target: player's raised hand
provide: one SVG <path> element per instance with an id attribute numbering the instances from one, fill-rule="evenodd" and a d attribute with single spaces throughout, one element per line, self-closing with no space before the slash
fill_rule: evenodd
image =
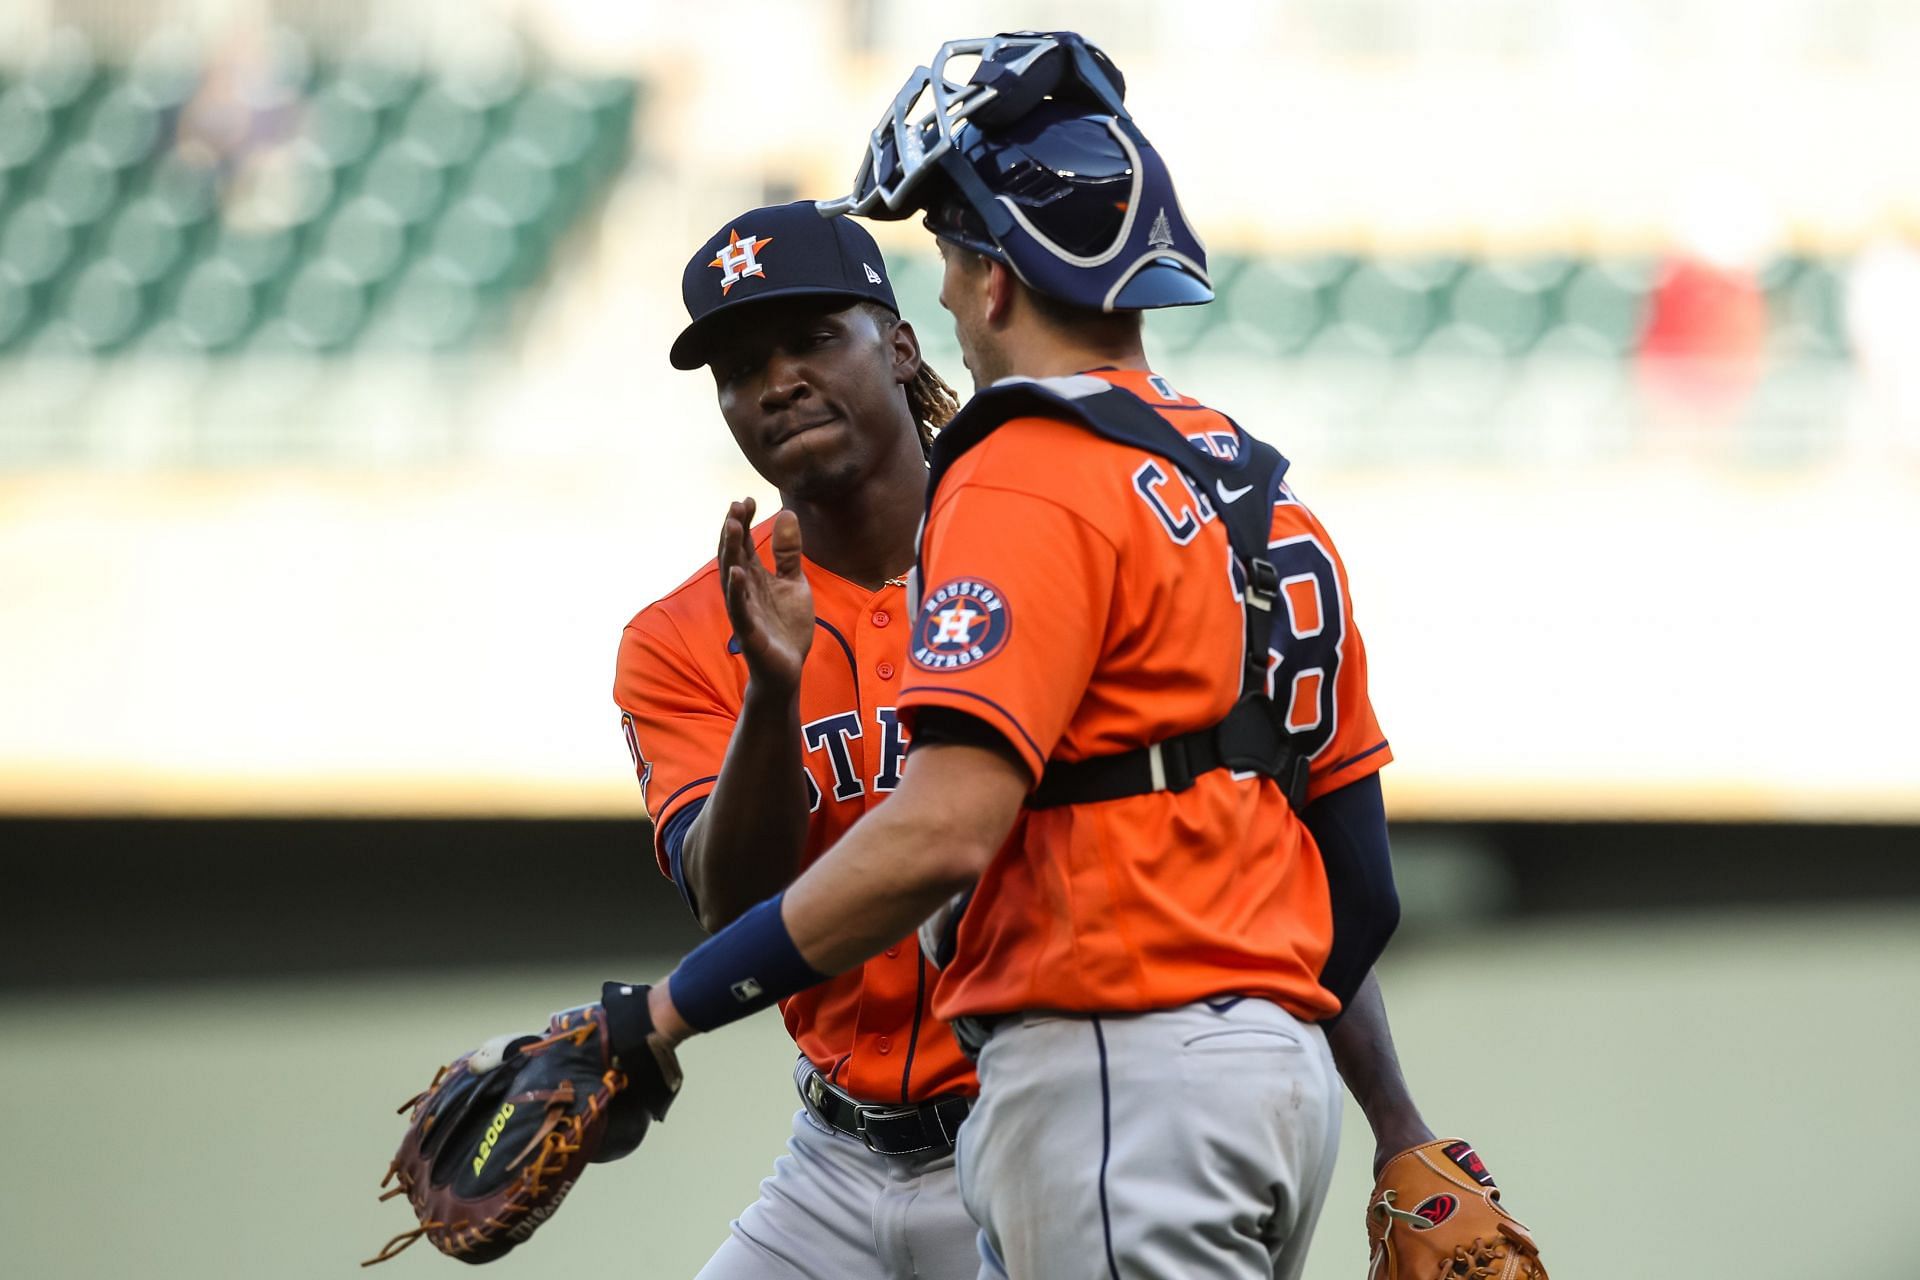
<path id="1" fill-rule="evenodd" d="M 815 615 L 811 590 L 801 564 L 801 536 L 797 516 L 783 509 L 775 518 L 770 542 L 775 566 L 770 572 L 753 550 L 750 531 L 756 508 L 753 498 L 731 503 L 721 531 L 719 559 L 728 615 L 752 680 L 785 691 L 796 689 L 813 636 Z"/>

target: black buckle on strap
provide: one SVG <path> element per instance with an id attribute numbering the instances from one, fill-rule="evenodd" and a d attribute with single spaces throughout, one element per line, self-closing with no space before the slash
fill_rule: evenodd
<path id="1" fill-rule="evenodd" d="M 1191 752 L 1192 739 L 1184 736 L 1154 744 L 1147 749 L 1152 791 L 1180 792 L 1192 787 L 1198 773 Z"/>
<path id="2" fill-rule="evenodd" d="M 831 1083 L 818 1070 L 812 1070 L 801 1086 L 801 1093 L 811 1110 L 833 1129 L 858 1139 L 877 1155 L 905 1156 L 952 1150 L 960 1126 L 971 1109 L 971 1100 L 953 1095 L 924 1103 L 890 1106 L 863 1103 Z"/>
<path id="3" fill-rule="evenodd" d="M 1248 603 L 1261 610 L 1270 610 L 1279 593 L 1279 578 L 1276 567 L 1265 558 L 1253 557 L 1247 562 L 1248 578 L 1246 597 Z"/>

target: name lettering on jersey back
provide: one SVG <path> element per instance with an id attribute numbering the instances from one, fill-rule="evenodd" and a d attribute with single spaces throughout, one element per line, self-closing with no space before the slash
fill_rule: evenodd
<path id="1" fill-rule="evenodd" d="M 1171 539 L 1181 546 L 1190 543 L 1204 525 L 1216 519 L 1217 513 L 1204 494 L 1194 488 L 1184 473 L 1177 471 L 1171 479 L 1160 459 L 1144 462 L 1132 475 L 1133 489 L 1154 514 Z"/>
<path id="2" fill-rule="evenodd" d="M 850 710 L 817 719 L 801 726 L 803 743 L 809 756 L 823 756 L 834 800 L 844 802 L 858 799 L 867 793 L 850 744 L 863 736 L 859 712 Z M 880 734 L 879 763 L 871 782 L 874 793 L 886 793 L 897 789 L 909 739 L 893 706 L 874 709 L 874 720 Z M 812 765 L 802 766 L 810 812 L 818 811 L 824 796 Z"/>

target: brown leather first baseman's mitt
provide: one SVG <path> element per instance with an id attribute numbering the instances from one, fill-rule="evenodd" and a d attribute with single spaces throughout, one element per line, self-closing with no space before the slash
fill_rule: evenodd
<path id="1" fill-rule="evenodd" d="M 588 1163 L 615 1160 L 637 1147 L 652 1121 L 663 1119 L 680 1085 L 680 1071 L 671 1050 L 648 1038 L 644 987 L 608 984 L 608 1001 L 554 1014 L 544 1036 L 497 1037 L 439 1070 L 429 1088 L 399 1108 L 412 1111 L 409 1127 L 381 1185 L 396 1182 L 380 1199 L 405 1194 L 420 1225 L 396 1237 L 363 1266 L 390 1259 L 424 1235 L 443 1253 L 469 1263 L 491 1262 L 525 1240 L 558 1209 Z"/>
<path id="2" fill-rule="evenodd" d="M 1548 1280 L 1530 1231 L 1499 1204 L 1499 1188 L 1470 1144 L 1460 1139 L 1443 1139 L 1401 1152 L 1384 1166 L 1372 1192 L 1366 1218 L 1371 1251 L 1368 1280 Z"/>

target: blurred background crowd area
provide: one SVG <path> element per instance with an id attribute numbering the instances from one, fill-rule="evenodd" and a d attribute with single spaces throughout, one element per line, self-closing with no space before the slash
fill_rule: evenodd
<path id="1" fill-rule="evenodd" d="M 1154 0 L 947 7 L 811 0 L 706 11 L 666 3 L 21 0 L 0 19 L 0 606 L 20 662 L 0 677 L 0 798 L 24 810 L 631 813 L 635 796 L 608 720 L 607 674 L 618 625 L 704 560 L 723 500 L 761 489 L 720 428 L 706 377 L 667 369 L 684 255 L 724 218 L 761 203 L 840 192 L 904 71 L 958 32 L 1077 25 L 1109 46 L 1210 247 L 1218 300 L 1149 317 L 1149 348 L 1160 370 L 1278 442 L 1349 556 L 1410 816 L 1920 817 L 1920 749 L 1881 709 L 1920 700 L 1904 645 L 1917 619 L 1899 567 L 1920 541 L 1920 169 L 1887 130 L 1912 114 L 1920 41 L 1910 6 L 1886 3 L 1477 3 L 1213 1 L 1194 12 Z M 930 239 L 914 222 L 874 223 L 929 359 L 964 388 Z M 1839 627 L 1852 660 L 1783 670 L 1780 653 Z M 1785 731 L 1845 749 L 1776 750 Z"/>
<path id="2" fill-rule="evenodd" d="M 22 0 L 0 24 L 0 369 L 8 390 L 0 461 L 182 461 L 483 452 L 500 432 L 500 381 L 579 407 L 635 397 L 632 357 L 672 325 L 678 253 L 726 208 L 839 191 L 892 84 L 961 17 L 926 6 L 815 0 L 741 8 L 737 22 L 671 5 L 545 0 L 377 5 L 200 0 L 152 5 Z M 1103 36 L 1130 74 L 1140 116 L 1166 151 L 1213 249 L 1219 304 L 1154 318 L 1164 361 L 1225 375 L 1280 413 L 1334 425 L 1336 457 L 1390 460 L 1433 447 L 1612 458 L 1656 435 L 1749 461 L 1912 458 L 1920 448 L 1920 174 L 1884 131 L 1908 109 L 1916 49 L 1908 7 L 1894 2 L 1617 4 L 1476 0 L 1439 19 L 1415 0 L 1268 4 L 1217 0 L 1199 24 L 1174 5 L 1125 0 L 1045 7 Z M 901 289 L 937 360 L 957 360 L 933 303 L 935 262 L 914 235 L 897 235 Z M 426 418 L 416 440 L 329 430 L 372 397 Z M 459 397 L 399 369 L 479 354 L 491 373 Z M 129 396 L 164 418 L 132 441 L 110 425 Z M 967 12 L 981 30 L 1017 25 L 1030 6 L 982 3 Z"/>
<path id="3" fill-rule="evenodd" d="M 1800 1276 L 1809 1257 L 1860 1280 L 1913 1275 L 1886 1232 L 1701 1227 L 1700 1205 L 1767 1203 L 1786 1140 L 1806 1223 L 1901 1221 L 1901 1136 L 1920 1130 L 1910 1075 L 1920 986 L 1920 603 L 1920 160 L 1905 134 L 1920 105 L 1920 10 L 1907 0 L 796 0 L 7 0 L 0 19 L 0 1076 L 31 1161 L 0 1177 L 9 1273 L 312 1276 L 340 1276 L 406 1221 L 373 1199 L 403 1098 L 480 1037 L 588 996 L 601 977 L 656 975 L 696 932 L 652 863 L 640 794 L 609 692 L 620 627 L 708 560 L 728 499 L 778 500 L 739 460 L 704 375 L 669 369 L 683 263 L 722 221 L 761 204 L 844 192 L 881 107 L 943 39 L 1020 28 L 1077 28 L 1111 51 L 1209 249 L 1218 300 L 1146 321 L 1158 371 L 1277 444 L 1343 553 L 1393 764 L 1384 774 L 1405 920 L 1384 965 L 1404 1062 L 1428 1116 L 1480 1144 L 1562 1275 Z M 505 1272 L 643 1265 L 634 1275 L 691 1276 L 772 1162 L 789 1108 L 786 1037 L 767 1019 L 690 1052 L 690 1087 L 646 1157 L 604 1170 Z M 965 391 L 930 237 L 909 221 L 873 225 L 928 359 Z M 1366 1127 L 1355 1110 L 1310 1277 L 1358 1276 Z M 34 1099 L 86 1096 L 85 1120 Z"/>

